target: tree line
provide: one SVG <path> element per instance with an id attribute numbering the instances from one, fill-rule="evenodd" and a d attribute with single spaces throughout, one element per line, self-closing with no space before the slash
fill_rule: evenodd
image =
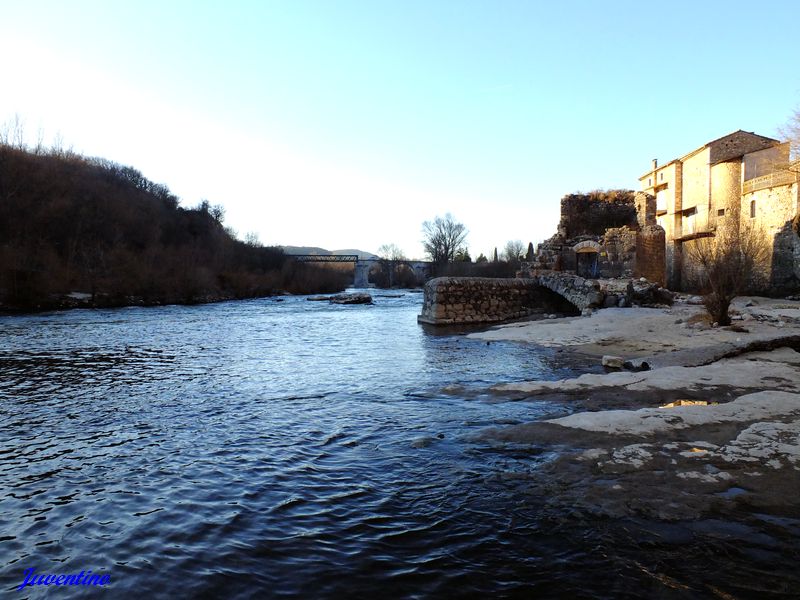
<path id="1" fill-rule="evenodd" d="M 432 221 L 424 221 L 422 228 L 424 249 L 433 264 L 433 268 L 435 276 L 468 276 L 514 278 L 523 260 L 532 261 L 534 257 L 533 243 L 528 243 L 527 250 L 520 240 L 509 240 L 500 255 L 495 247 L 491 260 L 481 253 L 474 261 L 470 255 L 466 242 L 468 231 L 465 225 L 456 220 L 449 212 L 444 217 L 438 216 Z"/>
<path id="2" fill-rule="evenodd" d="M 133 304 L 191 303 L 230 298 L 243 298 L 270 295 L 284 290 L 293 293 L 335 292 L 345 288 L 352 274 L 313 265 L 298 264 L 286 257 L 280 248 L 263 247 L 253 238 L 244 243 L 223 225 L 224 209 L 204 201 L 194 208 L 183 208 L 168 186 L 150 181 L 137 170 L 102 158 L 90 158 L 59 149 L 29 148 L 6 139 L 0 141 L 0 308 L 27 310 L 68 305 L 71 292 L 81 292 L 91 306 L 109 306 Z"/>

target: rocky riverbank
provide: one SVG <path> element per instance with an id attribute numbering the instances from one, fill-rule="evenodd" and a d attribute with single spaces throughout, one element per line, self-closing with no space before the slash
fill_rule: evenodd
<path id="1" fill-rule="evenodd" d="M 492 390 L 498 397 L 547 401 L 554 409 L 545 420 L 485 430 L 479 438 L 490 443 L 520 445 L 540 454 L 552 451 L 554 458 L 538 471 L 537 484 L 549 502 L 598 516 L 635 516 L 674 521 L 698 518 L 710 511 L 740 520 L 742 511 L 751 516 L 758 512 L 785 517 L 800 518 L 800 407 L 800 302 L 759 298 L 739 298 L 734 304 L 735 321 L 732 327 L 715 327 L 707 323 L 704 312 L 691 298 L 680 298 L 672 308 L 612 308 L 584 317 L 509 324 L 469 336 L 490 343 L 497 340 L 531 343 L 598 359 L 613 354 L 634 367 L 647 363 L 648 370 L 616 370 L 558 381 L 519 381 L 496 386 Z"/>

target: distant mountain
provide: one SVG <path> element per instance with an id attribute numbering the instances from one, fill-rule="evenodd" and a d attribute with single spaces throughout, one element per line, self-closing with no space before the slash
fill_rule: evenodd
<path id="1" fill-rule="evenodd" d="M 315 247 L 282 246 L 284 253 L 290 255 L 300 254 L 321 255 L 348 255 L 353 254 L 358 255 L 361 260 L 373 258 L 378 258 L 376 254 L 356 249 L 343 249 L 330 251 L 322 248 Z"/>
<path id="2" fill-rule="evenodd" d="M 331 251 L 331 254 L 338 255 L 353 254 L 357 254 L 361 260 L 368 259 L 379 258 L 376 254 L 356 249 L 343 249 Z"/>
<path id="3" fill-rule="evenodd" d="M 321 255 L 327 255 L 331 254 L 331 252 L 322 248 L 316 247 L 282 246 L 284 253 L 290 255 L 302 254 Z"/>

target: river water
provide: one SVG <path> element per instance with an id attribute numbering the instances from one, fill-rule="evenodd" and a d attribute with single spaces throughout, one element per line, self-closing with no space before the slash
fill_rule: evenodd
<path id="1" fill-rule="evenodd" d="M 520 597 L 555 598 L 694 597 L 692 590 L 653 575 L 675 549 L 637 538 L 624 523 L 589 519 L 544 506 L 521 486 L 550 455 L 537 449 L 481 442 L 476 434 L 487 428 L 566 414 L 568 407 L 543 401 L 502 401 L 484 392 L 491 383 L 529 378 L 561 378 L 583 366 L 564 362 L 557 353 L 520 345 L 472 341 L 455 331 L 431 331 L 416 324 L 422 294 L 401 291 L 399 298 L 378 294 L 373 306 L 338 306 L 292 297 L 192 306 L 75 311 L 0 318 L 0 555 L 4 590 L 18 597 L 79 597 L 88 591 L 82 587 L 16 589 L 28 567 L 39 573 L 69 574 L 87 570 L 110 574 L 109 597 L 353 598 Z"/>

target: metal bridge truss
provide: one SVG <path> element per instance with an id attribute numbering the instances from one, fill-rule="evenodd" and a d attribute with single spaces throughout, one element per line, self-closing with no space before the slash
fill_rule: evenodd
<path id="1" fill-rule="evenodd" d="M 338 263 L 357 263 L 359 259 L 358 255 L 301 255 L 287 255 L 287 257 L 298 262 Z"/>

